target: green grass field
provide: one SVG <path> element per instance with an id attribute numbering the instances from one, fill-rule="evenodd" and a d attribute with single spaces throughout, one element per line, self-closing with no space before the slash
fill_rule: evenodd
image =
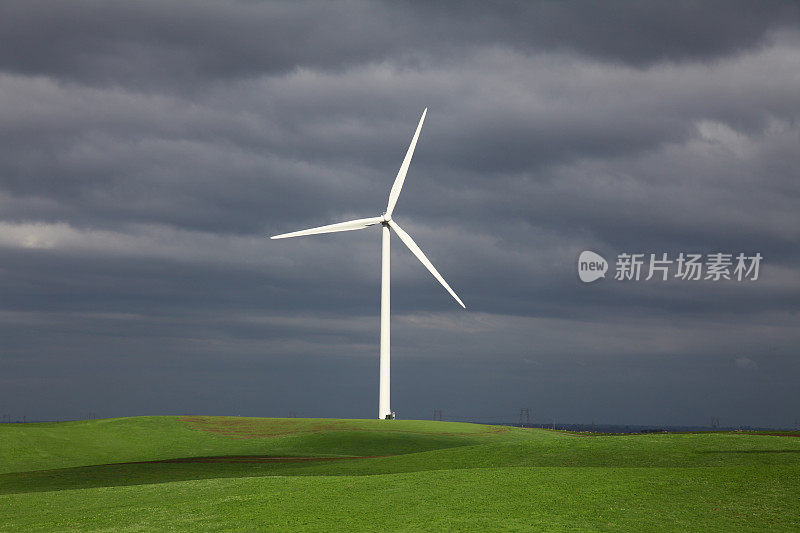
<path id="1" fill-rule="evenodd" d="M 628 435 L 589 435 L 447 422 L 216 417 L 139 417 L 75 422 L 35 424 L 0 424 L 0 531 L 122 530 L 127 531 L 180 530 L 460 530 L 678 530 L 683 531 L 800 530 L 800 437 L 726 433 Z"/>

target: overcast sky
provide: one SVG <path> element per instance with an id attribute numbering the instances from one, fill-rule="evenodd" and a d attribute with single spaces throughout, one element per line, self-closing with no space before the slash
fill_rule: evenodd
<path id="1" fill-rule="evenodd" d="M 722 425 L 795 426 L 800 419 L 800 5 L 794 2 L 649 2 L 425 3 L 196 1 L 5 1 L 0 4 L 0 415 L 29 420 L 150 414 L 212 414 L 373 418 L 377 413 L 380 253 L 379 229 L 274 241 L 267 236 L 353 218 L 379 216 L 423 108 L 430 108 L 394 217 L 409 232 L 467 305 L 461 309 L 395 237 L 392 249 L 392 407 L 400 418 L 460 417 L 517 420 L 520 408 L 530 408 L 534 421 L 706 425 L 716 416 Z M 758 280 L 691 281 L 682 279 L 614 280 L 616 258 L 622 253 L 663 254 L 674 260 L 681 253 L 763 255 Z M 610 262 L 607 277 L 586 285 L 577 276 L 577 259 L 582 250 L 594 250 Z"/>

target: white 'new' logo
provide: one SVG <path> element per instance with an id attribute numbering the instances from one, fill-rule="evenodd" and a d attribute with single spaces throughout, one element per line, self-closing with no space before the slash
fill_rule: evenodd
<path id="1" fill-rule="evenodd" d="M 578 274 L 581 280 L 586 283 L 592 282 L 600 278 L 604 278 L 605 274 L 608 269 L 608 263 L 603 257 L 596 253 L 591 251 L 583 251 L 580 255 L 578 261 Z"/>

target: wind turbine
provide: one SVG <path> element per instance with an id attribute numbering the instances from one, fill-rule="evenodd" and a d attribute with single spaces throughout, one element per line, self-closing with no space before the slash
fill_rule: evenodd
<path id="1" fill-rule="evenodd" d="M 380 224 L 382 229 L 380 341 L 379 398 L 378 419 L 390 419 L 394 417 L 390 407 L 390 237 L 392 230 L 409 249 L 462 307 L 467 308 L 410 236 L 391 218 L 406 176 L 427 111 L 425 108 L 406 154 L 390 192 L 386 210 L 382 216 L 353 220 L 274 236 L 270 239 L 279 239 L 317 234 L 358 230 Z"/>

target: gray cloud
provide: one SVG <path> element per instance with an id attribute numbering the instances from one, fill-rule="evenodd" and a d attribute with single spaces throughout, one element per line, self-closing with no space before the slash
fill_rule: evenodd
<path id="1" fill-rule="evenodd" d="M 458 56 L 463 50 L 503 44 L 519 50 L 570 51 L 605 61 L 644 65 L 665 61 L 689 61 L 721 58 L 758 46 L 774 31 L 795 26 L 799 13 L 796 5 L 789 2 L 651 2 L 642 6 L 620 1 L 600 6 L 591 1 L 563 4 L 549 2 L 490 4 L 475 2 L 425 4 L 352 2 L 321 5 L 314 2 L 279 3 L 225 2 L 69 2 L 20 0 L 4 3 L 1 13 L 0 39 L 0 66 L 9 71 L 27 74 L 52 74 L 70 79 L 128 85 L 190 84 L 202 80 L 218 80 L 291 71 L 299 66 L 328 69 L 398 57 L 412 65 L 430 60 L 430 56 Z"/>

